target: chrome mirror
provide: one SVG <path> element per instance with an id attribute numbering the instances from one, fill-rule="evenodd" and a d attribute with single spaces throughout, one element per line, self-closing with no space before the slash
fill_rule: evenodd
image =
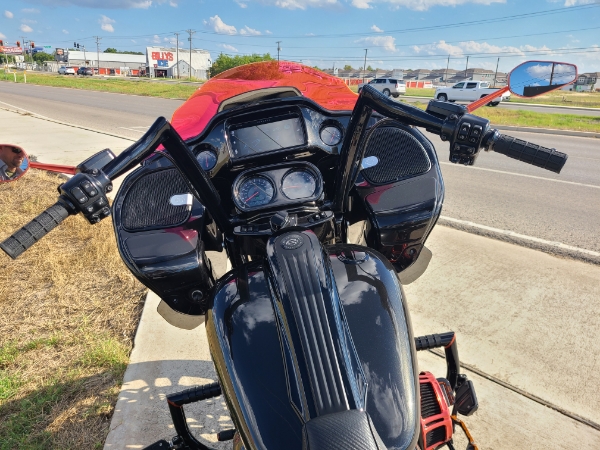
<path id="1" fill-rule="evenodd" d="M 19 146 L 11 144 L 0 144 L 0 183 L 14 181 L 23 176 L 29 168 L 29 159 L 25 151 Z"/>
<path id="2" fill-rule="evenodd" d="M 547 61 L 528 61 L 514 68 L 510 73 L 508 84 L 510 91 L 514 94 L 523 97 L 532 97 L 544 94 L 553 90 L 559 89 L 576 81 L 577 79 L 577 67 L 572 64 Z"/>

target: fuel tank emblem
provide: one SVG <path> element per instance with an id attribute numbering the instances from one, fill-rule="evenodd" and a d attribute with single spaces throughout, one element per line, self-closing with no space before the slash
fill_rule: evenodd
<path id="1" fill-rule="evenodd" d="M 287 236 L 286 236 L 282 239 L 281 244 L 282 248 L 286 249 L 287 250 L 293 250 L 299 248 L 303 245 L 303 239 L 301 235 L 299 234 L 292 234 Z"/>

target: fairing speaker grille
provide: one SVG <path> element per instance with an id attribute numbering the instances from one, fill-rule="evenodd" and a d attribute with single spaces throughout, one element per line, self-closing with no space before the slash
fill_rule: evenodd
<path id="1" fill-rule="evenodd" d="M 366 143 L 365 157 L 376 156 L 380 162 L 374 166 L 363 170 L 362 174 L 371 184 L 379 185 L 392 183 L 399 180 L 416 176 L 426 172 L 431 168 L 431 162 L 422 144 L 409 132 L 397 127 L 386 125 L 373 130 Z"/>
<path id="2" fill-rule="evenodd" d="M 172 196 L 189 192 L 188 188 L 177 169 L 172 168 L 146 174 L 136 180 L 131 188 L 127 193 L 122 208 L 123 213 L 122 220 L 125 229 L 132 231 L 146 229 L 172 227 L 182 225 L 190 218 L 190 205 L 173 206 L 170 201 Z"/>

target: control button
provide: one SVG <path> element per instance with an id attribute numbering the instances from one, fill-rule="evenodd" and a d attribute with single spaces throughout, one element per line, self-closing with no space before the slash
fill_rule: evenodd
<path id="1" fill-rule="evenodd" d="M 110 215 L 110 209 L 107 207 L 105 207 L 98 213 L 102 218 L 107 217 Z"/>
<path id="2" fill-rule="evenodd" d="M 82 204 L 88 201 L 88 198 L 83 192 L 80 188 L 76 187 L 71 190 L 71 193 L 76 200 L 80 203 Z"/>
<path id="3" fill-rule="evenodd" d="M 97 189 L 94 187 L 92 183 L 88 181 L 83 181 L 80 185 L 83 190 L 91 197 L 95 197 L 98 193 Z"/>
<path id="4" fill-rule="evenodd" d="M 470 139 L 469 137 L 469 142 L 475 144 L 479 141 L 478 140 L 476 137 L 471 137 Z"/>
<path id="5" fill-rule="evenodd" d="M 95 207 L 100 208 L 105 207 L 107 204 L 106 200 L 103 198 L 99 198 L 94 204 Z"/>
<path id="6" fill-rule="evenodd" d="M 460 134 L 469 134 L 469 133 L 471 126 L 471 125 L 467 123 L 463 123 L 461 126 L 460 130 Z"/>
<path id="7" fill-rule="evenodd" d="M 467 139 L 467 135 L 465 134 L 459 134 L 458 139 L 461 140 L 465 140 Z"/>
<path id="8" fill-rule="evenodd" d="M 95 209 L 94 205 L 90 205 L 86 207 L 85 206 L 85 210 L 89 213 L 93 213 Z"/>
<path id="9" fill-rule="evenodd" d="M 241 226 L 240 229 L 241 232 L 247 232 L 247 227 L 245 226 Z"/>
<path id="10" fill-rule="evenodd" d="M 471 136 L 476 137 L 480 137 L 482 133 L 482 127 L 478 125 L 477 125 L 475 126 L 474 126 L 471 132 Z"/>

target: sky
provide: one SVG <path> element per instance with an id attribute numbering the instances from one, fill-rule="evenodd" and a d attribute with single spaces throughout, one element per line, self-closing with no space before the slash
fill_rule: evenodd
<path id="1" fill-rule="evenodd" d="M 553 60 L 577 64 L 580 72 L 600 71 L 600 0 L 132 0 L 0 0 L 0 37 L 8 46 L 23 38 L 34 41 L 37 46 L 68 48 L 76 42 L 96 51 L 96 36 L 100 37 L 100 49 L 112 48 L 144 52 L 147 46 L 174 46 L 178 32 L 180 47 L 189 47 L 188 30 L 192 30 L 192 47 L 210 51 L 214 60 L 221 52 L 232 55 L 258 53 L 276 56 L 279 40 L 280 58 L 322 68 L 363 67 L 366 48 L 367 66 L 388 69 L 446 68 L 450 56 L 450 67 L 461 71 L 467 66 L 495 70 L 499 58 L 499 70 L 506 72 L 527 59 Z"/>

